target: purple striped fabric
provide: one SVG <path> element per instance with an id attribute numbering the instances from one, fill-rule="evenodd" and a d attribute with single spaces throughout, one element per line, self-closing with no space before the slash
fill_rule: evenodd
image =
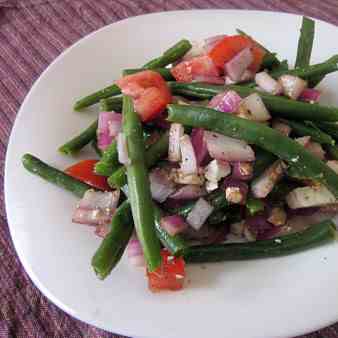
<path id="1" fill-rule="evenodd" d="M 45 68 L 66 48 L 87 34 L 105 25 L 125 18 L 150 12 L 199 8 L 228 8 L 274 10 L 306 14 L 338 25 L 338 0 L 332 0 L 174 0 L 53 0 L 0 0 L 0 163 L 3 168 L 7 143 L 13 122 L 20 105 L 33 83 Z M 4 206 L 4 197 L 1 193 L 0 215 L 0 337 L 36 338 L 57 337 L 74 338 L 83 337 L 98 338 L 118 336 L 100 330 L 72 318 L 54 306 L 34 287 L 24 271 L 15 253 L 9 234 Z M 338 325 L 304 336 L 308 338 L 338 338 Z M 0 188 L 3 192 L 3 178 Z"/>

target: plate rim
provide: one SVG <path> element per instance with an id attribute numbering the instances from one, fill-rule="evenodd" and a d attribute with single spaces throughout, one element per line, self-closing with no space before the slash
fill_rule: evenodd
<path id="1" fill-rule="evenodd" d="M 304 14 L 267 10 L 245 9 L 224 9 L 220 8 L 216 9 L 189 9 L 162 11 L 147 13 L 124 18 L 108 24 L 93 31 L 85 35 L 61 52 L 43 71 L 37 78 L 27 93 L 21 105 L 16 114 L 14 122 L 11 129 L 7 144 L 4 168 L 4 200 L 6 217 L 11 240 L 16 254 L 25 272 L 35 287 L 52 303 L 68 315 L 84 323 L 103 330 L 107 332 L 130 337 L 142 337 L 129 329 L 113 331 L 106 326 L 97 324 L 92 320 L 82 319 L 77 314 L 72 312 L 70 308 L 56 297 L 49 291 L 47 286 L 44 286 L 36 275 L 23 254 L 17 246 L 12 234 L 13 228 L 11 224 L 12 215 L 7 206 L 9 184 L 7 176 L 12 144 L 14 142 L 13 137 L 23 113 L 25 107 L 29 101 L 32 94 L 38 85 L 48 74 L 56 63 L 61 62 L 63 58 L 75 48 L 89 40 L 99 32 L 111 29 L 114 25 L 137 19 L 141 17 L 168 15 L 174 15 L 175 13 L 210 12 L 226 12 L 230 13 L 243 12 L 248 12 L 257 15 L 261 14 L 280 15 L 287 17 L 294 17 L 301 18 Z M 338 317 L 330 320 L 320 325 L 309 325 L 307 331 L 292 331 L 291 335 L 295 337 L 317 331 L 337 323 Z M 332 23 L 312 16 L 307 16 L 317 21 L 337 29 L 338 27 Z M 286 336 L 281 336 L 278 338 L 288 338 L 290 334 Z"/>

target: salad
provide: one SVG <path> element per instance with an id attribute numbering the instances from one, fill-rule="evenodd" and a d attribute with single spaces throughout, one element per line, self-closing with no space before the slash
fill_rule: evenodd
<path id="1" fill-rule="evenodd" d="M 316 87 L 326 75 L 338 70 L 338 54 L 319 64 L 310 64 L 314 35 L 315 21 L 304 16 L 302 23 L 294 68 L 240 29 L 236 35 L 217 35 L 198 42 L 193 42 L 183 39 L 141 68 L 123 70 L 122 76 L 110 86 L 78 100 L 73 108 L 77 112 L 99 103 L 99 116 L 88 128 L 60 147 L 59 151 L 66 156 L 71 156 L 90 143 L 100 158 L 81 161 L 63 171 L 50 166 L 31 154 L 25 154 L 22 159 L 24 167 L 32 173 L 76 195 L 79 199 L 72 216 L 72 222 L 94 226 L 95 234 L 103 238 L 91 261 L 94 272 L 101 279 L 106 278 L 126 253 L 131 264 L 145 268 L 151 291 L 183 289 L 186 264 L 262 258 L 290 254 L 334 240 L 336 234 L 335 217 L 338 212 L 338 148 L 335 143 L 338 139 L 338 108 L 319 105 L 320 91 Z"/>

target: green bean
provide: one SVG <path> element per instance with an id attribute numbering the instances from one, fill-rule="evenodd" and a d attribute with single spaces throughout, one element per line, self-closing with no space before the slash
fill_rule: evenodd
<path id="1" fill-rule="evenodd" d="M 297 76 L 305 80 L 307 80 L 311 83 L 313 81 L 317 78 L 317 82 L 320 76 L 322 77 L 330 73 L 338 71 L 338 55 L 335 55 L 328 60 L 321 63 L 300 68 L 296 68 L 291 70 L 286 71 L 282 69 L 280 70 L 277 69 L 270 72 L 270 75 L 276 79 L 278 79 L 281 75 L 288 74 Z"/>
<path id="2" fill-rule="evenodd" d="M 214 211 L 208 218 L 207 223 L 211 225 L 217 225 L 226 221 L 228 217 L 226 212 L 222 210 L 217 210 L 219 211 Z"/>
<path id="3" fill-rule="evenodd" d="M 244 86 L 234 85 L 223 86 L 219 85 L 213 85 L 202 83 L 187 83 L 169 82 L 170 88 L 174 94 L 183 95 L 187 95 L 192 97 L 205 98 L 210 98 L 228 89 L 236 91 L 240 96 L 245 97 L 253 93 L 258 93 L 269 110 L 273 115 L 297 120 L 328 121 L 338 121 L 338 108 L 312 104 L 288 99 L 283 97 L 275 96 L 257 91 L 252 88 Z"/>
<path id="4" fill-rule="evenodd" d="M 251 197 L 249 197 L 246 202 L 246 207 L 250 215 L 252 216 L 259 212 L 264 210 L 265 206 L 263 201 L 262 203 L 262 200 Z"/>
<path id="5" fill-rule="evenodd" d="M 164 80 L 168 81 L 172 81 L 176 79 L 172 76 L 172 75 L 169 68 L 159 68 L 155 69 L 151 69 L 154 71 L 158 73 L 162 76 Z M 145 70 L 141 68 L 137 68 L 133 69 L 126 69 L 122 72 L 124 76 L 134 74 Z"/>
<path id="6" fill-rule="evenodd" d="M 332 146 L 329 145 L 325 146 L 325 149 L 330 156 L 333 160 L 338 160 L 338 146 Z"/>
<path id="7" fill-rule="evenodd" d="M 143 68 L 150 69 L 152 69 L 161 68 L 173 63 L 178 60 L 182 57 L 190 50 L 192 46 L 190 42 L 186 39 L 182 39 L 177 43 L 173 46 L 164 52 L 161 56 L 157 58 L 152 60 L 144 65 Z"/>
<path id="8" fill-rule="evenodd" d="M 91 262 L 93 268 L 95 272 L 100 279 L 103 279 L 107 277 L 120 260 L 133 232 L 134 227 L 129 201 L 125 200 L 116 210 L 111 221 L 111 228 L 109 232 L 102 241 L 94 255 Z"/>
<path id="9" fill-rule="evenodd" d="M 317 246 L 321 245 L 334 240 L 336 235 L 335 225 L 332 221 L 327 220 L 311 226 L 302 232 L 291 234 L 268 240 L 264 240 L 246 243 L 237 243 L 213 245 L 203 245 L 191 247 L 185 251 L 184 258 L 187 263 L 192 263 L 215 262 L 233 260 L 243 260 L 269 257 L 273 257 L 295 253 L 301 251 Z"/>
<path id="10" fill-rule="evenodd" d="M 137 234 L 142 246 L 144 255 L 149 271 L 153 271 L 161 265 L 160 245 L 155 229 L 153 204 L 150 189 L 150 184 L 145 162 L 145 149 L 143 137 L 142 126 L 139 118 L 133 107 L 132 99 L 127 96 L 123 96 L 123 119 L 122 128 L 126 139 L 129 159 L 130 163 L 127 167 L 127 175 L 129 199 L 132 211 L 133 218 Z"/>
<path id="11" fill-rule="evenodd" d="M 237 117 L 231 114 L 226 114 L 209 108 L 192 106 L 172 105 L 168 106 L 169 115 L 168 120 L 190 126 L 204 128 L 231 137 L 243 140 L 251 144 L 254 144 L 274 154 L 291 165 L 296 165 L 302 174 L 309 179 L 323 183 L 338 199 L 338 175 L 322 161 L 317 158 L 295 141 L 283 135 L 279 132 L 271 128 L 258 123 Z"/>
<path id="12" fill-rule="evenodd" d="M 74 138 L 67 142 L 59 148 L 59 152 L 60 152 L 67 155 L 72 155 L 76 153 L 82 149 L 82 148 L 88 144 L 94 139 L 96 138 L 96 134 L 98 125 L 98 120 L 96 120 L 87 128 L 78 135 L 74 137 Z"/>
<path id="13" fill-rule="evenodd" d="M 25 154 L 22 158 L 23 165 L 27 170 L 33 174 L 37 175 L 49 182 L 54 184 L 71 192 L 75 195 L 81 198 L 87 190 L 92 189 L 91 186 L 76 179 L 59 170 L 48 165 L 40 160 L 36 157 L 30 154 Z"/>
<path id="14" fill-rule="evenodd" d="M 248 37 L 252 40 L 256 42 L 256 44 L 262 48 L 266 53 L 264 56 L 262 64 L 262 68 L 265 69 L 265 68 L 270 69 L 274 67 L 274 66 L 278 66 L 281 63 L 278 58 L 277 58 L 275 53 L 273 53 L 270 51 L 264 46 L 254 39 L 249 35 L 243 31 L 239 29 L 236 29 L 237 32 L 241 35 Z"/>
<path id="15" fill-rule="evenodd" d="M 336 140 L 338 140 L 338 125 L 334 123 L 324 122 L 319 121 L 315 123 L 320 129 L 324 131 L 330 135 Z"/>
<path id="16" fill-rule="evenodd" d="M 252 178 L 255 178 L 261 175 L 270 165 L 277 160 L 277 157 L 273 154 L 272 153 L 262 149 L 258 147 L 255 147 L 255 158 L 253 170 L 254 177 Z"/>
<path id="17" fill-rule="evenodd" d="M 100 101 L 100 110 L 103 111 L 111 111 L 120 112 L 122 109 L 122 97 L 108 97 L 110 98 L 102 99 Z"/>
<path id="18" fill-rule="evenodd" d="M 309 121 L 311 123 L 303 123 L 299 121 L 286 120 L 282 120 L 283 122 L 287 124 L 292 128 L 292 132 L 299 136 L 311 136 L 312 140 L 321 144 L 328 144 L 333 145 L 335 144 L 335 140 L 329 135 L 327 133 L 323 132 L 313 124 Z"/>
<path id="19" fill-rule="evenodd" d="M 91 143 L 91 145 L 93 149 L 100 158 L 102 157 L 102 153 L 101 149 L 98 148 L 97 144 L 97 140 L 95 137 Z"/>
<path id="20" fill-rule="evenodd" d="M 181 256 L 188 246 L 188 245 L 184 239 L 178 234 L 174 236 L 168 234 L 168 232 L 161 227 L 160 222 L 162 216 L 162 212 L 159 207 L 155 205 L 154 208 L 155 223 L 156 231 L 158 237 L 164 246 L 175 256 Z"/>
<path id="21" fill-rule="evenodd" d="M 168 146 L 169 138 L 167 132 L 162 135 L 159 140 L 148 148 L 145 155 L 145 159 L 147 167 L 149 168 L 156 164 L 158 161 L 160 159 L 167 154 L 168 150 Z M 126 184 L 126 170 L 124 166 L 121 166 L 114 170 L 114 171 L 108 179 L 108 184 L 112 187 L 119 188 Z"/>
<path id="22" fill-rule="evenodd" d="M 309 65 L 312 51 L 314 37 L 315 29 L 315 22 L 311 19 L 307 17 L 303 16 L 302 23 L 301 32 L 299 37 L 297 53 L 295 68 L 301 68 Z"/>
<path id="23" fill-rule="evenodd" d="M 188 40 L 181 40 L 173 46 L 164 52 L 162 56 L 156 58 L 145 64 L 142 68 L 147 69 L 152 69 L 161 68 L 166 66 L 176 61 L 186 54 L 190 50 L 192 46 Z M 80 99 L 76 102 L 74 106 L 74 110 L 79 111 L 94 104 L 100 102 L 100 100 L 109 98 L 109 97 L 121 94 L 120 88 L 117 85 L 113 84 L 109 86 L 85 97 Z"/>
<path id="24" fill-rule="evenodd" d="M 108 147 L 107 149 L 102 152 L 102 156 L 99 162 L 97 162 L 94 169 L 96 174 L 104 176 L 109 176 L 113 173 L 116 168 L 120 166 L 119 162 L 118 161 L 118 153 L 117 148 L 116 141 L 113 141 Z"/>

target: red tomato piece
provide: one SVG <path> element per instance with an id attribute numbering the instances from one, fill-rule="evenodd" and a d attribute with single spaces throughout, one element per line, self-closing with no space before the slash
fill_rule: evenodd
<path id="1" fill-rule="evenodd" d="M 179 290 L 183 288 L 183 286 L 185 275 L 185 263 L 182 257 L 174 257 L 167 249 L 161 250 L 162 262 L 161 266 L 159 268 L 152 272 L 147 271 L 148 278 L 149 282 L 149 286 L 150 290 L 154 291 L 167 290 Z"/>
<path id="2" fill-rule="evenodd" d="M 235 35 L 233 36 L 226 36 L 211 49 L 208 54 L 213 61 L 215 65 L 221 69 L 225 69 L 224 68 L 225 63 L 229 61 L 238 53 L 247 47 L 251 47 L 251 51 L 253 54 L 254 60 L 249 67 L 250 71 L 256 72 L 259 70 L 262 63 L 265 52 L 262 48 L 257 45 L 253 40 L 248 37 L 239 35 Z"/>
<path id="3" fill-rule="evenodd" d="M 201 77 L 217 77 L 220 75 L 217 68 L 210 57 L 206 55 L 203 56 L 195 57 L 187 61 L 181 62 L 171 69 L 172 74 L 178 82 L 191 82 Z"/>
<path id="4" fill-rule="evenodd" d="M 111 189 L 107 182 L 107 178 L 103 176 L 97 175 L 94 173 L 94 169 L 95 165 L 99 160 L 83 160 L 71 166 L 65 170 L 65 173 L 79 180 L 88 184 L 95 188 L 105 191 L 110 191 Z"/>
<path id="5" fill-rule="evenodd" d="M 146 70 L 141 72 L 123 77 L 116 82 L 116 83 L 120 88 L 123 94 L 131 96 L 133 99 L 135 110 L 139 114 L 142 121 L 145 122 L 153 119 L 161 113 L 172 100 L 171 93 L 164 79 L 156 72 L 150 70 Z"/>

